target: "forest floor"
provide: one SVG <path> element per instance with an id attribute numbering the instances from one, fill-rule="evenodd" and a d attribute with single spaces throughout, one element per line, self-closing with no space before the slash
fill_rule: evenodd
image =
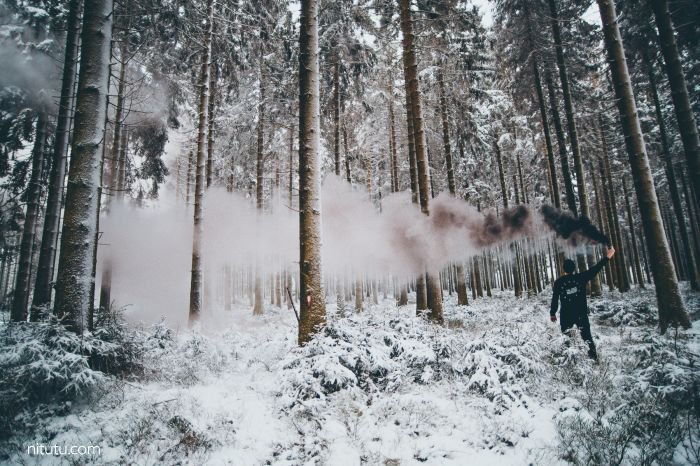
<path id="1" fill-rule="evenodd" d="M 296 347 L 296 322 L 293 310 L 270 308 L 261 317 L 254 317 L 248 305 L 221 314 L 216 330 L 174 332 L 161 325 L 139 329 L 143 352 L 142 373 L 127 380 L 112 378 L 85 401 L 40 421 L 30 437 L 12 438 L 8 464 L 214 464 L 257 465 L 261 464 L 396 465 L 432 464 L 481 465 L 567 464 L 574 461 L 602 464 L 621 458 L 623 464 L 639 464 L 649 460 L 691 464 L 699 459 L 689 440 L 696 440 L 697 428 L 658 400 L 675 400 L 675 407 L 691 401 L 699 373 L 694 362 L 700 354 L 700 294 L 684 292 L 694 323 L 692 330 L 658 335 L 654 291 L 636 289 L 624 295 L 611 291 L 590 301 L 592 329 L 601 358 L 595 365 L 586 356 L 585 345 L 576 337 L 571 344 L 548 318 L 549 294 L 517 300 L 507 291 L 457 307 L 454 296 L 446 296 L 446 325 L 440 328 L 415 315 L 414 305 L 397 308 L 390 298 L 359 313 L 329 305 L 329 323 L 322 335 L 302 349 Z M 76 457 L 44 457 L 27 455 L 26 446 L 38 443 L 65 445 L 100 445 L 100 455 Z M 664 423 L 680 424 L 670 429 Z"/>

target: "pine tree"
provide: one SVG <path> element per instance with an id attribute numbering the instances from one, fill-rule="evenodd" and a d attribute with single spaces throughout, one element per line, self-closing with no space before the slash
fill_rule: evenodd
<path id="1" fill-rule="evenodd" d="M 201 255 L 203 228 L 203 202 L 206 177 L 205 169 L 206 155 L 205 151 L 209 92 L 211 63 L 213 25 L 214 21 L 214 0 L 207 0 L 207 22 L 199 83 L 200 92 L 199 96 L 198 115 L 197 147 L 195 161 L 194 221 L 193 234 L 192 261 L 189 312 L 189 319 L 191 325 L 200 317 L 203 302 L 202 297 L 202 259 Z"/>
<path id="2" fill-rule="evenodd" d="M 60 97 L 56 122 L 56 133 L 53 143 L 51 168 L 43 229 L 32 304 L 33 308 L 37 309 L 50 305 L 52 290 L 51 283 L 53 278 L 59 232 L 59 225 L 63 186 L 66 172 L 68 156 L 70 124 L 73 116 L 74 90 L 81 24 L 80 19 L 80 11 L 82 4 L 82 0 L 70 0 L 66 28 L 65 52 L 63 65 Z"/>
<path id="3" fill-rule="evenodd" d="M 690 321 L 681 296 L 673 266 L 668 244 L 664 235 L 660 209 L 656 196 L 630 78 L 613 0 L 597 0 L 603 26 L 606 48 L 623 132 L 639 206 L 650 259 L 650 263 L 656 289 L 660 328 L 663 334 L 669 326 L 690 327 Z"/>
<path id="4" fill-rule="evenodd" d="M 78 333 L 82 333 L 87 323 L 87 317 L 93 306 L 93 291 L 92 274 L 97 224 L 98 190 L 100 185 L 102 144 L 104 140 L 109 73 L 110 52 L 112 31 L 112 0 L 86 0 L 81 39 L 81 56 L 76 105 L 75 129 L 72 146 L 72 154 L 68 177 L 64 217 L 56 286 L 56 315 L 63 320 L 68 328 Z"/>
<path id="5" fill-rule="evenodd" d="M 318 0 L 302 0 L 300 17 L 299 92 L 299 184 L 300 258 L 300 317 L 298 339 L 300 345 L 306 344 L 325 322 L 326 317 L 325 300 L 321 262 L 321 201 L 320 196 L 321 168 L 319 148 L 320 138 L 318 37 Z"/>
<path id="6" fill-rule="evenodd" d="M 399 0 L 401 26 L 403 37 L 403 55 L 405 74 L 406 93 L 410 95 L 410 100 L 415 148 L 415 156 L 417 164 L 417 179 L 419 187 L 419 197 L 421 210 L 425 215 L 429 215 L 429 196 L 428 192 L 429 186 L 428 159 L 426 149 L 426 142 L 423 124 L 420 89 L 418 85 L 416 57 L 414 47 L 414 40 L 410 9 L 410 0 Z M 443 319 L 442 308 L 442 296 L 438 273 L 430 269 L 430 264 L 425 264 L 429 269 L 426 274 L 426 293 L 429 299 L 427 304 L 430 311 L 429 317 L 436 322 L 442 323 Z"/>

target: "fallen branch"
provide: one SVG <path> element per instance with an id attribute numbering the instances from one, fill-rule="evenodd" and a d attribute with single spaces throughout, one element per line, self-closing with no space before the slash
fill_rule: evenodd
<path id="1" fill-rule="evenodd" d="M 294 301 L 288 286 L 286 288 L 290 302 L 294 311 L 298 324 L 300 324 L 300 319 L 295 306 Z"/>

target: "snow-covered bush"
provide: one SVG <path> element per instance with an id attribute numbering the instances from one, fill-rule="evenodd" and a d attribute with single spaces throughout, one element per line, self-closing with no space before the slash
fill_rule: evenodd
<path id="1" fill-rule="evenodd" d="M 79 335 L 68 330 L 53 317 L 49 315 L 43 321 L 28 323 L 10 323 L 0 328 L 0 420 L 0 435 L 10 436 L 15 432 L 33 424 L 40 415 L 61 413 L 70 409 L 71 401 L 83 398 L 108 379 L 107 374 L 123 375 L 140 373 L 142 334 L 128 328 L 123 320 L 119 311 L 106 312 L 95 312 L 95 332 Z"/>
<path id="2" fill-rule="evenodd" d="M 595 300 L 590 307 L 591 314 L 597 319 L 599 323 L 611 326 L 642 327 L 656 324 L 658 320 L 658 311 L 653 304 L 653 300 L 644 290 L 635 290 L 618 299 Z"/>
<path id="3" fill-rule="evenodd" d="M 489 400 L 507 404 L 518 401 L 521 396 L 520 380 L 540 372 L 541 364 L 536 361 L 538 351 L 535 344 L 525 339 L 519 341 L 508 327 L 487 339 L 468 340 L 461 329 L 453 330 L 435 326 L 419 317 L 387 320 L 384 316 L 367 313 L 353 316 L 329 324 L 304 347 L 293 350 L 282 363 L 283 384 L 282 391 L 290 405 L 310 399 L 322 398 L 342 390 L 358 388 L 369 394 L 377 391 L 392 392 L 409 383 L 428 384 L 447 379 L 457 380 L 474 392 L 485 395 Z"/>
<path id="4" fill-rule="evenodd" d="M 110 362 L 119 361 L 122 357 L 117 343 L 102 340 L 94 335 L 88 334 L 81 336 L 67 330 L 55 321 L 31 323 L 12 323 L 0 328 L 0 392 L 0 432 L 9 435 L 23 427 L 22 419 L 29 423 L 34 409 L 43 405 L 57 405 L 74 399 L 83 395 L 105 380 L 105 376 L 102 372 L 91 367 L 90 362 L 94 361 L 104 366 Z"/>
<path id="5" fill-rule="evenodd" d="M 161 323 L 153 326 L 146 336 L 144 344 L 144 375 L 147 379 L 163 381 L 180 385 L 189 386 L 194 385 L 206 375 L 212 373 L 220 373 L 234 347 L 222 348 L 210 339 L 196 331 L 192 331 L 179 338 L 169 329 Z"/>
<path id="6" fill-rule="evenodd" d="M 605 362 L 597 369 L 582 373 L 583 379 L 580 384 L 569 382 L 576 390 L 576 398 L 582 402 L 575 407 L 563 406 L 557 420 L 557 428 L 560 439 L 558 456 L 576 464 L 634 464 L 647 465 L 672 463 L 681 445 L 685 461 L 694 462 L 699 458 L 691 442 L 700 437 L 700 406 L 697 384 L 699 373 L 687 345 L 679 345 L 672 336 L 662 336 L 649 327 L 636 333 L 636 338 L 626 342 L 630 349 L 624 353 L 621 373 L 612 374 Z"/>
<path id="7" fill-rule="evenodd" d="M 88 352 L 90 368 L 111 374 L 129 376 L 140 375 L 142 371 L 143 347 L 144 333 L 128 326 L 122 315 L 123 309 L 114 309 L 108 310 L 96 309 L 94 319 L 94 330 L 92 336 L 99 342 L 113 344 L 113 351 Z"/>

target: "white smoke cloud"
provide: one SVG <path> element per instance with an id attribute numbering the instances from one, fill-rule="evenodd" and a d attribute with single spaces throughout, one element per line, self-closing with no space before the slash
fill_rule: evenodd
<path id="1" fill-rule="evenodd" d="M 543 238 L 549 234 L 540 217 L 527 210 L 522 224 L 504 217 L 486 216 L 465 202 L 444 194 L 432 200 L 430 217 L 423 215 L 407 193 L 393 194 L 384 199 L 380 212 L 368 199 L 364 191 L 357 191 L 337 177 L 327 176 L 322 191 L 322 252 L 324 273 L 328 279 L 334 276 L 355 276 L 411 278 L 429 267 L 436 271 L 453 261 L 466 260 L 489 246 L 509 241 L 525 234 Z M 159 207 L 144 209 L 115 204 L 108 218 L 104 219 L 101 260 L 111 252 L 114 265 L 113 294 L 119 305 L 131 304 L 131 318 L 153 321 L 163 314 L 183 325 L 188 311 L 193 224 L 192 209 L 179 204 L 170 203 Z M 216 286 L 220 288 L 224 267 L 229 266 L 238 274 L 256 269 L 265 275 L 285 269 L 295 272 L 298 268 L 298 213 L 278 203 L 261 213 L 255 209 L 250 199 L 216 187 L 205 194 L 203 250 L 204 274 L 211 288 L 209 292 L 211 302 L 216 302 Z"/>

